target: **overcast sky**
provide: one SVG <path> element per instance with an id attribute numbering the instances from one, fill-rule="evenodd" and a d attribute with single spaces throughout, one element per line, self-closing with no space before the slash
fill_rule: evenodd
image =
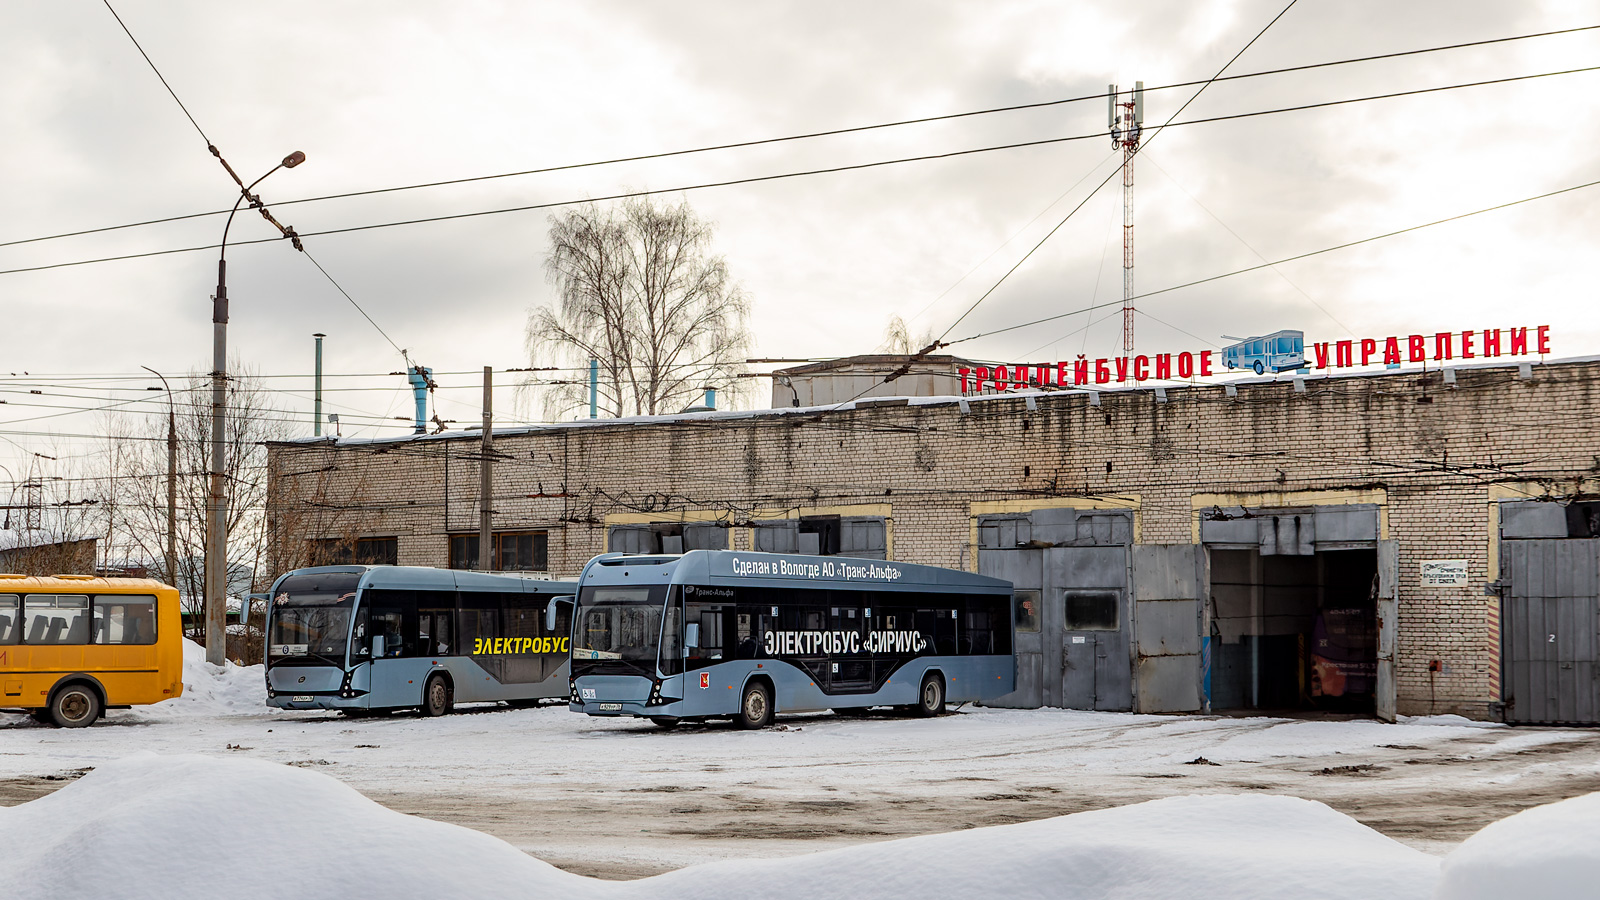
<path id="1" fill-rule="evenodd" d="M 114 0 L 114 6 L 203 130 L 248 181 L 296 149 L 309 160 L 262 183 L 261 195 L 301 233 L 1105 131 L 1104 100 L 754 148 L 342 200 L 287 205 L 290 200 L 1093 94 L 1110 82 L 1156 86 L 1210 77 L 1282 8 L 1284 0 L 1137 2 L 458 3 L 374 2 L 255 4 Z M 1153 290 L 1600 178 L 1600 72 L 1170 129 L 1137 161 L 1137 288 Z M 824 357 L 874 351 L 892 314 L 940 334 L 1117 165 L 1104 138 L 679 194 L 717 226 L 716 246 L 752 298 L 758 356 Z M 1147 352 L 1205 348 L 1230 335 L 1300 327 L 1310 340 L 1550 324 L 1557 357 L 1600 352 L 1600 318 L 1594 315 L 1598 188 L 1141 301 L 1137 346 Z M 229 207 L 236 191 L 195 130 L 100 1 L 0 5 L 1 242 Z M 209 369 L 215 249 L 0 276 L 6 326 L 0 462 L 61 442 L 18 432 L 98 433 L 105 414 L 55 414 L 126 397 L 66 377 Z M 307 238 L 307 247 L 401 348 L 440 373 L 443 417 L 477 421 L 479 370 L 527 365 L 521 334 L 529 309 L 553 299 L 542 269 L 548 210 Z M 306 260 L 281 241 L 230 249 L 231 348 L 285 391 L 278 402 L 308 419 L 313 332 L 325 332 L 328 374 L 398 371 L 400 355 Z M 1600 3 L 1302 0 L 1229 69 L 1231 74 L 1600 23 Z M 1216 84 L 1182 114 L 1190 119 L 1600 64 L 1600 31 Z M 956 338 L 1120 297 L 1120 183 L 1114 179 L 949 336 Z M 217 243 L 224 220 L 211 218 L 0 248 L 0 270 Z M 1084 315 L 956 345 L 951 352 L 998 360 L 1115 356 L 1121 341 L 1116 314 L 1082 332 Z M 329 408 L 370 436 L 379 417 L 409 414 L 403 378 L 330 379 Z M 1167 120 L 1195 89 L 1149 90 L 1146 126 Z M 232 241 L 273 236 L 258 216 L 240 216 Z M 159 413 L 159 396 L 133 407 Z"/>

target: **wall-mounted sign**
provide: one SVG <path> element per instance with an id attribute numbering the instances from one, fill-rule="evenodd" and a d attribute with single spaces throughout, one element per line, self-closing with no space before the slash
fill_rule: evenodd
<path id="1" fill-rule="evenodd" d="M 1450 559 L 1448 560 L 1425 560 L 1420 563 L 1420 578 L 1422 587 L 1456 587 L 1468 585 L 1468 562 L 1463 559 Z"/>
<path id="2" fill-rule="evenodd" d="M 1262 371 L 1304 367 L 1322 370 L 1408 363 L 1463 361 L 1550 353 L 1550 326 L 1471 330 L 1320 342 L 1306 345 L 1296 332 L 1279 332 L 1269 336 L 1303 348 L 1298 354 L 1291 348 L 1278 355 L 1276 343 L 1272 354 L 1241 352 L 1238 344 L 1222 352 L 1212 350 L 1090 360 L 1082 354 L 1074 360 L 1043 363 L 964 367 L 957 368 L 963 395 L 1057 387 L 1136 383 L 1148 381 L 1190 380 L 1218 375 L 1220 366 L 1254 369 L 1259 361 Z"/>

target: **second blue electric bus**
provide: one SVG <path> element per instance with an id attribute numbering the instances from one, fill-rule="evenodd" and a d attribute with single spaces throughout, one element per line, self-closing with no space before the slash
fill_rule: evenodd
<path id="1" fill-rule="evenodd" d="M 570 709 L 594 716 L 643 716 L 668 727 L 684 719 L 733 718 L 746 728 L 766 727 L 777 713 L 834 709 L 845 713 L 877 706 L 901 707 L 927 717 L 939 714 L 948 702 L 983 702 L 1014 690 L 1012 584 L 959 570 L 837 556 L 804 556 L 734 551 L 694 550 L 681 555 L 603 555 L 589 561 L 580 577 L 572 627 Z"/>
<path id="2" fill-rule="evenodd" d="M 266 681 L 268 705 L 286 709 L 336 709 L 349 713 L 414 708 L 431 717 L 448 713 L 456 703 L 502 701 L 517 705 L 568 695 L 568 619 L 576 582 L 518 575 L 403 566 L 331 566 L 295 570 L 278 578 L 271 589 L 267 614 Z"/>

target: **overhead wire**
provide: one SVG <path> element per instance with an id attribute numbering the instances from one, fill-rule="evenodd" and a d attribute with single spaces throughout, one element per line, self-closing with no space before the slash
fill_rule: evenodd
<path id="1" fill-rule="evenodd" d="M 297 233 L 300 238 L 336 235 L 550 209 L 583 204 L 760 183 L 967 156 L 977 154 L 1105 138 L 1105 131 L 1025 141 L 898 158 L 674 186 L 667 188 L 619 192 L 613 194 L 340 227 Z M 1600 65 L 1538 73 L 1257 110 L 1166 123 L 1153 127 L 1156 134 L 1168 129 L 1334 107 L 1344 105 L 1599 71 Z M 221 244 L 198 245 L 14 268 L 0 270 L 0 276 L 217 249 Z M 276 237 L 231 241 L 233 247 L 277 242 L 286 238 Z M 1025 256 L 1023 262 L 1065 223 L 1065 219 Z M 995 287 L 1009 277 L 1009 271 Z M 980 301 L 992 293 L 992 287 Z"/>
<path id="2" fill-rule="evenodd" d="M 406 354 L 355 300 L 303 246 L 302 237 L 291 227 L 287 228 L 278 223 L 258 197 L 250 192 L 254 184 L 247 187 L 223 157 L 221 153 L 200 127 L 164 76 L 117 13 L 108 0 L 101 0 L 125 33 L 202 138 L 206 141 L 208 152 L 217 159 L 240 188 L 246 200 L 282 233 L 279 239 L 290 239 L 294 248 L 307 256 L 318 270 L 402 356 L 410 367 L 410 361 Z M 284 164 L 291 167 L 296 164 L 286 160 Z M 235 243 L 255 243 L 255 241 L 242 241 Z M 238 210 L 238 202 L 232 209 Z"/>
<path id="3" fill-rule="evenodd" d="M 1054 107 L 1103 98 L 1104 92 L 1079 96 L 838 128 L 775 137 L 728 142 L 683 149 L 631 155 L 522 170 L 323 195 L 279 201 L 278 206 L 343 199 L 620 164 L 767 145 L 1003 113 Z M 1577 33 L 1600 29 L 1600 24 L 1568 28 L 1298 65 L 1203 80 L 1179 82 L 1145 88 L 1150 92 L 1292 73 Z M 226 214 L 226 208 L 2 242 L 0 247 L 51 240 Z"/>
<path id="4" fill-rule="evenodd" d="M 1431 221 L 1308 252 L 1285 257 L 1258 265 L 1239 269 L 1135 295 L 1132 299 L 1143 299 L 1240 275 L 1417 231 L 1423 229 L 1517 206 L 1597 186 L 1600 180 L 1588 182 Z M 947 342 L 955 344 L 1016 330 L 1124 302 L 1119 299 L 1088 306 L 1062 313 L 972 335 Z"/>
<path id="5" fill-rule="evenodd" d="M 910 357 L 896 372 L 885 378 L 886 382 L 910 371 L 913 363 L 930 352 L 947 345 L 944 340 L 954 328 L 996 289 L 1041 246 L 1052 236 L 1106 184 L 1117 173 L 1113 172 L 1081 201 L 1053 228 L 988 290 L 981 296 L 929 345 Z M 1296 4 L 1299 0 L 1289 0 L 1288 4 L 1280 11 L 1216 73 L 1199 88 L 1168 120 L 1167 124 L 1171 123 L 1213 82 Z M 848 400 L 833 407 L 837 409 L 848 403 L 852 403 L 873 390 L 876 385 L 870 385 Z"/>
<path id="6" fill-rule="evenodd" d="M 1256 257 L 1265 263 L 1268 259 L 1214 212 L 1191 193 L 1156 161 L 1153 156 L 1146 155 L 1145 160 L 1172 183 L 1179 190 Z M 1349 334 L 1354 335 L 1354 331 L 1302 288 L 1283 273 L 1274 267 L 1273 271 L 1286 283 L 1301 295 L 1331 321 Z"/>
<path id="7" fill-rule="evenodd" d="M 966 310 L 952 322 L 939 337 L 940 342 L 946 337 L 1004 283 L 1039 249 L 1052 237 L 1107 184 L 1118 174 L 1114 171 L 1104 179 L 1055 226 L 1051 229 Z M 1180 114 L 1187 108 L 1261 37 L 1291 9 L 1295 6 L 1298 0 L 1291 0 L 1275 16 L 1210 78 L 1206 81 L 1170 116 L 1168 120 L 1140 143 L 1135 143 L 1131 152 L 1135 157 L 1146 146 L 1156 140 L 1165 129 L 1171 126 Z"/>

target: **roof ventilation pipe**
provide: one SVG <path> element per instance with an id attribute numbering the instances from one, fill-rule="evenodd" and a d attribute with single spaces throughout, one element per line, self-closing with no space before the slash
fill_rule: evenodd
<path id="1" fill-rule="evenodd" d="M 433 384 L 431 376 L 433 370 L 427 367 L 419 366 L 410 366 L 407 370 L 408 380 L 413 388 L 415 405 L 415 412 L 414 433 L 421 434 L 426 433 L 427 407 L 427 392 Z"/>

